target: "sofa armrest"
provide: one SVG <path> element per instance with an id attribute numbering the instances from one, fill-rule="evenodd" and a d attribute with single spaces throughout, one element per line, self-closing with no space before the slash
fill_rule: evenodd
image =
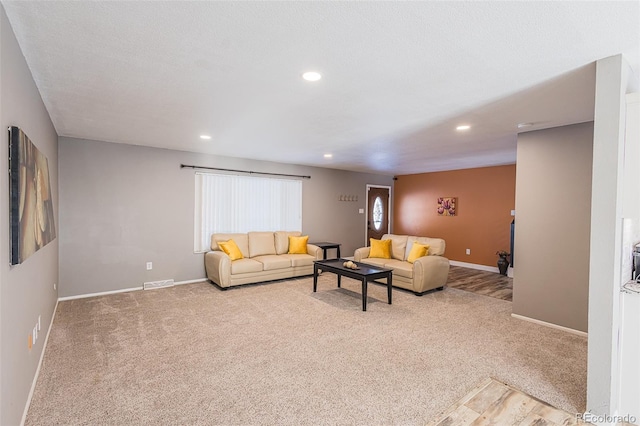
<path id="1" fill-rule="evenodd" d="M 413 283 L 414 291 L 419 293 L 444 286 L 447 282 L 450 265 L 448 259 L 441 256 L 430 255 L 418 258 L 413 265 Z"/>
<path id="2" fill-rule="evenodd" d="M 363 248 L 358 248 L 354 253 L 354 261 L 358 262 L 369 257 L 370 251 L 370 247 L 361 247 Z"/>
<path id="3" fill-rule="evenodd" d="M 206 253 L 205 254 L 205 267 L 208 280 L 209 279 L 221 287 L 230 287 L 231 263 L 230 257 L 225 253 L 221 251 L 211 251 Z"/>
<path id="4" fill-rule="evenodd" d="M 323 250 L 319 247 L 315 245 L 309 244 L 307 244 L 307 250 L 308 254 L 312 256 L 317 260 L 322 260 L 323 258 Z"/>

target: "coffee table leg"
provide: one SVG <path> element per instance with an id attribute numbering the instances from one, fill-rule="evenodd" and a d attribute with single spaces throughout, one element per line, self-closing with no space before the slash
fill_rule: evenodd
<path id="1" fill-rule="evenodd" d="M 339 289 L 341 286 L 341 274 L 338 273 L 337 276 L 337 285 Z"/>
<path id="2" fill-rule="evenodd" d="M 390 272 L 387 279 L 388 295 L 388 304 L 392 304 L 392 275 Z"/>
<path id="3" fill-rule="evenodd" d="M 316 292 L 317 288 L 318 270 L 318 269 L 317 265 L 314 265 L 314 275 L 313 288 L 313 292 Z"/>
<path id="4" fill-rule="evenodd" d="M 367 280 L 365 276 L 362 281 L 362 297 L 363 307 L 363 311 L 366 311 L 367 297 Z"/>

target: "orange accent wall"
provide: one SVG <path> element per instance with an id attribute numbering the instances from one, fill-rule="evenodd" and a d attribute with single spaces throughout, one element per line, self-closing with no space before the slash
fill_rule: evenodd
<path id="1" fill-rule="evenodd" d="M 499 250 L 510 251 L 510 225 L 512 220 L 511 211 L 515 209 L 515 195 L 516 165 L 501 166 L 397 176 L 394 186 L 393 217 L 393 233 L 443 238 L 446 243 L 445 257 L 453 260 L 496 267 L 498 257 L 494 253 Z M 457 197 L 457 216 L 437 216 L 437 201 L 438 197 Z M 467 248 L 471 249 L 471 255 L 464 254 Z"/>

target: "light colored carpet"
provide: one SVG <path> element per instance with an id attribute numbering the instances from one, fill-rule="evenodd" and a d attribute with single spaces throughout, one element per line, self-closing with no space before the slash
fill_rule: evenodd
<path id="1" fill-rule="evenodd" d="M 570 413 L 585 411 L 587 339 L 510 317 L 512 303 L 450 288 L 420 297 L 395 289 L 393 305 L 386 304 L 386 286 L 370 285 L 367 313 L 361 310 L 360 282 L 343 278 L 343 289 L 336 289 L 335 276 L 326 272 L 320 278 L 318 292 L 313 294 L 311 277 L 223 290 L 204 283 L 60 302 L 26 423 L 30 425 L 74 424 L 191 424 L 214 425 L 384 424 L 425 425 L 482 381 L 491 376 Z"/>

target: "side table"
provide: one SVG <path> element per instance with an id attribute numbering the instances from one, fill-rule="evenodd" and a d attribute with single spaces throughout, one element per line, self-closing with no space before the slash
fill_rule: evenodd
<path id="1" fill-rule="evenodd" d="M 326 260 L 327 258 L 327 251 L 330 249 L 336 249 L 337 253 L 337 259 L 340 259 L 341 255 L 340 254 L 340 248 L 341 244 L 337 243 L 329 242 L 310 242 L 309 244 L 315 245 L 319 247 L 323 250 L 323 259 Z"/>

